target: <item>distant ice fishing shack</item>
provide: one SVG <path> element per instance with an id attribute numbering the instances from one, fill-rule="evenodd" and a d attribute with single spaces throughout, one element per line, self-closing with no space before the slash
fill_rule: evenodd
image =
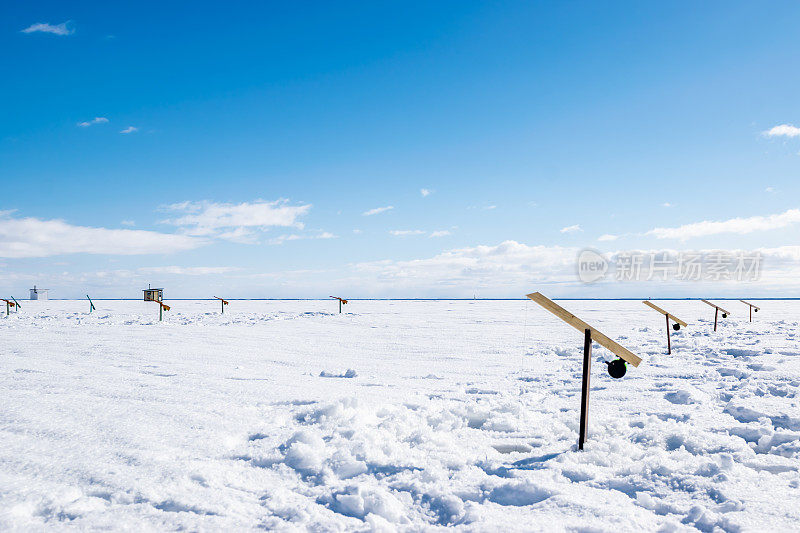
<path id="1" fill-rule="evenodd" d="M 38 288 L 35 285 L 30 291 L 30 300 L 48 300 L 48 289 L 44 289 Z"/>
<path id="2" fill-rule="evenodd" d="M 143 290 L 144 297 L 144 301 L 152 301 L 163 302 L 163 288 L 153 288 L 147 287 L 149 288 Z"/>

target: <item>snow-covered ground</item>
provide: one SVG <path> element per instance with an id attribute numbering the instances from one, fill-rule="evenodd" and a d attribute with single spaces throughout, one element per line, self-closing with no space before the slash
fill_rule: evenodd
<path id="1" fill-rule="evenodd" d="M 610 379 L 599 360 L 610 355 L 598 346 L 594 350 L 589 439 L 583 452 L 576 451 L 582 345 L 582 335 L 529 301 L 352 301 L 340 316 L 335 301 L 233 301 L 221 317 L 217 301 L 175 301 L 161 324 L 155 303 L 101 300 L 90 316 L 87 301 L 23 302 L 21 313 L 0 318 L 0 530 L 99 528 L 138 530 L 433 530 L 450 526 L 466 530 L 731 531 L 796 530 L 800 521 L 800 301 L 766 301 L 751 325 L 744 303 L 718 301 L 733 313 L 712 333 L 713 309 L 698 301 L 666 301 L 659 304 L 691 324 L 673 335 L 673 355 L 666 355 L 664 318 L 638 301 L 562 301 L 562 305 L 641 356 L 644 362 L 620 380 Z"/>

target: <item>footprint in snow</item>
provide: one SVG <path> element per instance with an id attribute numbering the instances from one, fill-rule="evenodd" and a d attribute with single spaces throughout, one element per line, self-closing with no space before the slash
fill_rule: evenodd
<path id="1" fill-rule="evenodd" d="M 679 390 L 681 391 L 676 391 L 665 394 L 665 399 L 674 404 L 684 405 L 692 403 L 695 403 L 691 396 L 690 392 L 683 390 Z"/>

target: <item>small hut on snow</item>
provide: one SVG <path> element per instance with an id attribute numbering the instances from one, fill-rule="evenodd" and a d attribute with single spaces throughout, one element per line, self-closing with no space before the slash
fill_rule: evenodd
<path id="1" fill-rule="evenodd" d="M 48 289 L 44 289 L 38 288 L 35 285 L 30 291 L 30 300 L 48 300 Z"/>

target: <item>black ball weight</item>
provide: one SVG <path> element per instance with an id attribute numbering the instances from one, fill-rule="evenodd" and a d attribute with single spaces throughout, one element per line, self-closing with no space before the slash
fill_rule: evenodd
<path id="1" fill-rule="evenodd" d="M 622 378 L 625 374 L 627 369 L 625 361 L 621 359 L 617 359 L 607 363 L 609 375 L 613 378 L 617 379 Z"/>

